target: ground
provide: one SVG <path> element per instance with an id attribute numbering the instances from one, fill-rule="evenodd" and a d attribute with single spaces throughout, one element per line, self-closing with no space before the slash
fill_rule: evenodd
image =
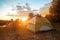
<path id="1" fill-rule="evenodd" d="M 54 26 L 56 30 L 53 30 L 45 32 L 40 32 L 42 31 L 35 33 L 34 33 L 24 28 L 20 28 L 10 27 L 3 27 L 5 28 L 0 27 L 0 40 L 60 40 L 60 24 L 59 26 L 60 23 L 55 23 Z"/>

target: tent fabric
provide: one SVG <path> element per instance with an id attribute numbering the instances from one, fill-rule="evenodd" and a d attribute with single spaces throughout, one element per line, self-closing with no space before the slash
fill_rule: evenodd
<path id="1" fill-rule="evenodd" d="M 28 21 L 27 28 L 28 29 L 33 32 L 42 31 L 44 31 L 51 30 L 53 27 L 49 21 L 45 18 L 37 16 L 35 16 L 30 20 Z"/>
<path id="2" fill-rule="evenodd" d="M 35 17 L 33 18 L 28 22 L 34 24 L 35 24 L 36 20 L 35 21 L 36 17 Z"/>
<path id="3" fill-rule="evenodd" d="M 33 24 L 28 24 L 27 26 L 27 30 L 28 29 L 33 32 L 35 32 L 35 25 Z"/>
<path id="4" fill-rule="evenodd" d="M 50 30 L 52 29 L 48 26 L 43 26 L 39 29 L 42 31 Z"/>

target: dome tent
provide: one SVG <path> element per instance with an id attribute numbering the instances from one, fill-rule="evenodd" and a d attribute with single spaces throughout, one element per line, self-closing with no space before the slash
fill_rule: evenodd
<path id="1" fill-rule="evenodd" d="M 29 20 L 27 25 L 27 29 L 33 32 L 42 31 L 46 31 L 54 29 L 53 28 L 53 27 L 49 21 L 45 18 L 37 16 L 34 16 L 33 18 Z"/>

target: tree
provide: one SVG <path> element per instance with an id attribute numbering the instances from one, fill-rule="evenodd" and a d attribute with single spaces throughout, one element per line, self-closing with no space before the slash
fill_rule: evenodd
<path id="1" fill-rule="evenodd" d="M 53 0 L 52 3 L 51 8 L 50 6 L 50 10 L 51 16 L 53 21 L 58 22 L 60 21 L 60 0 Z"/>
<path id="2" fill-rule="evenodd" d="M 30 20 L 34 15 L 33 13 L 29 13 L 29 15 L 28 16 Z"/>

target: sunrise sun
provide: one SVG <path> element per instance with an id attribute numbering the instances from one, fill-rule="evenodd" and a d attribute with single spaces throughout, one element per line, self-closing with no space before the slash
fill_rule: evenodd
<path id="1" fill-rule="evenodd" d="M 28 17 L 23 17 L 21 18 L 20 18 L 23 22 L 27 21 Z"/>

